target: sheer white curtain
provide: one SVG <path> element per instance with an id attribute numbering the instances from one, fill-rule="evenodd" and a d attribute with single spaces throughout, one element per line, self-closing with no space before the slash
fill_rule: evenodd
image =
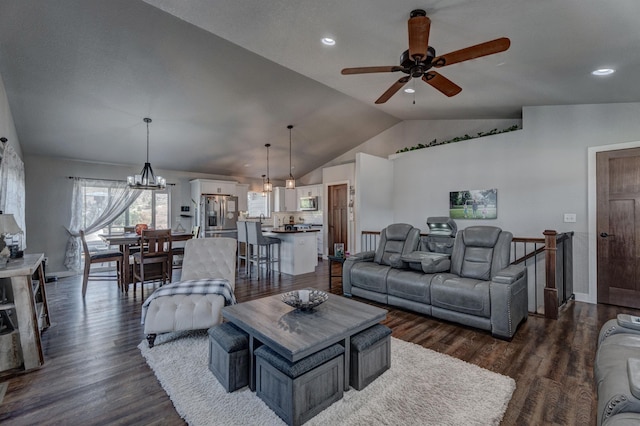
<path id="1" fill-rule="evenodd" d="M 141 190 L 132 189 L 123 181 L 110 181 L 80 178 L 74 178 L 74 183 L 72 199 L 72 212 L 70 225 L 67 229 L 70 234 L 66 249 L 65 266 L 70 270 L 79 270 L 81 250 L 79 240 L 79 231 L 82 230 L 87 234 L 100 230 L 112 222 L 125 211 L 141 194 Z M 87 188 L 97 188 L 104 188 L 108 193 L 107 202 L 101 209 L 91 223 L 84 223 L 86 219 L 84 202 Z"/>
<path id="2" fill-rule="evenodd" d="M 6 144 L 0 163 L 0 210 L 7 214 L 13 214 L 18 226 L 22 229 L 23 233 L 21 240 L 21 251 L 26 247 L 25 204 L 25 181 L 24 164 L 12 146 L 8 144 Z"/>

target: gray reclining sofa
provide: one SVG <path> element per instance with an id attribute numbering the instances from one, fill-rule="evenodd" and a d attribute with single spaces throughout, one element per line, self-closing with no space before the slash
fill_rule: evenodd
<path id="1" fill-rule="evenodd" d="M 607 321 L 600 330 L 594 368 L 598 400 L 597 405 L 597 425 L 615 426 L 640 425 L 640 318 L 620 313 L 617 318 Z"/>
<path id="2" fill-rule="evenodd" d="M 490 226 L 472 226 L 458 232 L 448 258 L 446 244 L 439 244 L 445 253 L 432 253 L 433 245 L 420 238 L 420 230 L 408 224 L 393 224 L 382 230 L 378 250 L 359 253 L 346 258 L 343 268 L 343 291 L 346 297 L 356 296 L 489 331 L 496 337 L 511 340 L 519 323 L 528 317 L 527 272 L 523 265 L 509 265 L 510 249 L 512 234 Z"/>

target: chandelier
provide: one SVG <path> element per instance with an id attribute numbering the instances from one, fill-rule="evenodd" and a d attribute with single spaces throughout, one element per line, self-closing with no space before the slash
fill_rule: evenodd
<path id="1" fill-rule="evenodd" d="M 272 145 L 268 143 L 265 146 L 267 150 L 267 169 L 266 180 L 263 185 L 263 192 L 268 193 L 268 192 L 272 192 L 273 187 L 271 181 L 270 183 L 269 174 L 269 147 Z"/>
<path id="2" fill-rule="evenodd" d="M 292 147 L 291 149 L 292 144 L 291 139 L 291 133 L 293 126 L 294 125 L 288 125 L 287 127 L 289 130 L 289 157 L 290 169 L 290 173 L 285 185 L 286 189 L 295 189 L 295 180 L 292 174 L 292 164 L 291 155 Z"/>
<path id="3" fill-rule="evenodd" d="M 164 189 L 166 186 L 166 179 L 160 176 L 155 175 L 149 161 L 149 123 L 153 121 L 149 118 L 145 118 L 142 120 L 146 123 L 147 131 L 147 141 L 146 162 L 140 173 L 132 176 L 127 176 L 127 182 L 130 187 L 136 189 L 148 189 L 153 190 Z"/>

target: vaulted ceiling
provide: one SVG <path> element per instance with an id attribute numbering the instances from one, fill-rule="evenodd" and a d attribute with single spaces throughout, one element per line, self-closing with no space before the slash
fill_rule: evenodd
<path id="1" fill-rule="evenodd" d="M 0 71 L 24 153 L 138 166 L 144 161 L 146 132 L 142 117 L 150 117 L 150 162 L 157 168 L 260 178 L 266 172 L 266 143 L 271 143 L 270 176 L 284 179 L 289 173 L 289 124 L 295 125 L 292 131 L 294 175 L 302 176 L 403 120 L 509 118 L 520 117 L 522 105 L 640 102 L 640 86 L 634 81 L 640 66 L 640 31 L 636 30 L 640 4 L 637 0 L 596 1 L 592 0 L 426 0 L 422 2 L 377 0 L 340 1 L 326 0 L 57 0 L 0 0 Z M 398 93 L 382 106 L 373 103 L 401 74 L 340 75 L 341 68 L 398 64 L 400 54 L 407 49 L 407 20 L 412 9 L 423 8 L 432 21 L 429 43 L 441 54 L 500 37 L 508 37 L 512 44 L 508 51 L 442 68 L 439 72 L 464 90 L 450 99 L 418 79 L 409 83 L 415 94 Z M 615 68 L 615 74 L 600 78 L 590 75 L 595 68 Z M 334 47 L 324 46 L 319 40 L 328 36 L 337 40 Z"/>

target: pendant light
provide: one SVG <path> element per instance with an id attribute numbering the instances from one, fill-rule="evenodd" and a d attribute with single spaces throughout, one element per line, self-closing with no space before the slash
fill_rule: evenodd
<path id="1" fill-rule="evenodd" d="M 287 127 L 289 130 L 289 154 L 290 172 L 289 177 L 286 181 L 285 185 L 286 189 L 295 189 L 295 180 L 292 174 L 292 161 L 291 157 L 292 147 L 291 134 L 293 126 L 294 125 L 288 125 Z"/>
<path id="2" fill-rule="evenodd" d="M 267 169 L 266 180 L 263 186 L 263 190 L 265 193 L 272 192 L 273 187 L 269 177 L 269 147 L 272 145 L 268 143 L 265 145 L 267 152 Z"/>
<path id="3" fill-rule="evenodd" d="M 128 176 L 127 180 L 129 187 L 137 189 L 148 189 L 153 190 L 164 189 L 166 186 L 166 179 L 160 176 L 155 176 L 149 160 L 149 124 L 153 121 L 149 118 L 145 118 L 142 120 L 146 123 L 147 131 L 147 141 L 146 162 L 139 175 Z"/>
<path id="4" fill-rule="evenodd" d="M 262 197 L 266 197 L 267 193 L 265 191 L 265 174 L 263 174 L 262 177 Z"/>

